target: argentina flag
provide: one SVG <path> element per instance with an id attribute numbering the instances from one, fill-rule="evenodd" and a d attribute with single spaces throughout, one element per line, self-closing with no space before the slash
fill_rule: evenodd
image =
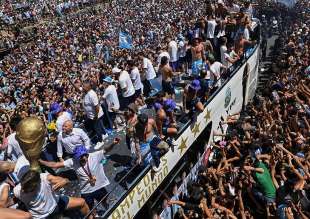
<path id="1" fill-rule="evenodd" d="M 119 47 L 123 49 L 132 49 L 133 45 L 132 44 L 132 39 L 131 35 L 125 32 L 120 31 L 119 34 Z"/>

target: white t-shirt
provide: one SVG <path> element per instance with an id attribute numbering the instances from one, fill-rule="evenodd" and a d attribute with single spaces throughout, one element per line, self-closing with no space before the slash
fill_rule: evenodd
<path id="1" fill-rule="evenodd" d="M 216 21 L 214 20 L 208 20 L 207 23 L 207 38 L 213 39 L 214 37 L 215 28 L 217 25 Z"/>
<path id="2" fill-rule="evenodd" d="M 89 90 L 87 94 L 84 96 L 83 103 L 84 110 L 87 116 L 87 118 L 92 119 L 94 119 L 96 110 L 96 106 L 99 105 L 99 110 L 98 117 L 99 119 L 102 115 L 103 117 L 103 111 L 98 99 L 98 97 L 95 91 L 91 89 L 92 90 Z"/>
<path id="3" fill-rule="evenodd" d="M 244 37 L 246 40 L 250 40 L 250 33 L 248 28 L 245 28 L 244 31 Z"/>
<path id="4" fill-rule="evenodd" d="M 170 62 L 174 62 L 178 61 L 178 47 L 177 42 L 173 40 L 174 41 L 170 41 L 168 47 L 169 45 L 169 53 L 171 60 L 170 58 Z"/>
<path id="5" fill-rule="evenodd" d="M 12 158 L 11 159 L 12 161 L 16 161 L 19 157 L 23 155 L 23 153 L 21 149 L 17 140 L 16 139 L 16 132 L 15 132 L 11 134 L 7 137 L 8 142 L 7 153 L 7 155 Z"/>
<path id="6" fill-rule="evenodd" d="M 157 59 L 157 61 L 158 67 L 161 63 L 161 61 L 162 57 L 166 56 L 168 58 L 168 62 L 170 62 L 170 56 L 168 52 L 166 51 L 164 51 L 160 53 Z"/>
<path id="7" fill-rule="evenodd" d="M 137 67 L 133 68 L 131 72 L 130 77 L 133 83 L 135 90 L 143 89 L 143 85 L 141 81 L 141 78 L 140 73 Z"/>
<path id="8" fill-rule="evenodd" d="M 146 69 L 146 79 L 149 80 L 154 79 L 156 76 L 155 70 L 151 61 L 147 58 L 143 58 L 143 69 Z"/>
<path id="9" fill-rule="evenodd" d="M 14 172 L 16 175 L 19 182 L 21 179 L 24 175 L 30 168 L 30 164 L 29 162 L 23 154 L 22 156 L 20 156 L 17 160 L 17 161 L 15 165 Z"/>
<path id="10" fill-rule="evenodd" d="M 88 160 L 88 168 L 87 165 L 86 163 L 83 169 L 80 165 L 78 160 L 73 159 L 69 159 L 64 161 L 64 166 L 69 168 L 73 168 L 76 172 L 79 179 L 80 188 L 82 194 L 86 194 L 94 192 L 110 184 L 108 179 L 105 174 L 103 166 L 101 162 L 104 158 L 104 152 L 105 151 L 101 150 L 89 154 Z M 89 177 L 86 172 L 85 174 L 84 168 L 87 173 L 89 168 L 91 175 L 95 177 L 96 181 L 94 186 L 91 186 L 89 182 Z"/>
<path id="11" fill-rule="evenodd" d="M 218 80 L 216 84 L 217 86 L 221 86 L 221 80 L 219 80 L 221 75 L 221 68 L 224 67 L 220 62 L 214 62 L 210 67 L 211 75 L 211 79 L 215 81 L 216 80 Z"/>
<path id="12" fill-rule="evenodd" d="M 62 127 L 64 123 L 65 122 L 69 120 L 72 120 L 72 116 L 71 114 L 67 112 L 64 112 L 57 118 L 56 123 L 56 128 L 57 132 L 61 132 L 62 131 Z"/>
<path id="13" fill-rule="evenodd" d="M 51 183 L 47 180 L 48 173 L 41 173 L 40 176 L 41 180 L 40 187 L 37 191 L 30 193 L 24 193 L 21 188 L 21 184 L 18 184 L 14 189 L 14 195 L 25 204 L 27 208 L 32 215 L 32 218 L 36 219 L 40 219 L 48 217 L 54 211 L 57 206 L 58 198 L 52 188 L 52 187 Z"/>
<path id="14" fill-rule="evenodd" d="M 135 94 L 135 89 L 133 85 L 128 72 L 127 71 L 123 71 L 120 73 L 119 80 L 119 84 L 122 90 L 122 93 L 123 97 L 129 97 Z"/>
<path id="15" fill-rule="evenodd" d="M 119 100 L 118 98 L 116 89 L 114 85 L 110 85 L 104 90 L 104 94 L 103 96 L 106 100 L 108 106 L 108 110 L 109 112 L 113 112 L 112 108 L 116 110 L 118 110 L 120 106 Z"/>
<path id="16" fill-rule="evenodd" d="M 223 44 L 220 48 L 221 59 L 221 63 L 223 63 L 224 65 L 225 59 L 225 54 L 227 51 L 227 47 L 224 45 Z"/>

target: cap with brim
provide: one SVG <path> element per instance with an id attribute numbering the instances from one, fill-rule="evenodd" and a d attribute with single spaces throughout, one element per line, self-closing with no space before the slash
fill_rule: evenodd
<path id="1" fill-rule="evenodd" d="M 112 83 L 113 81 L 113 79 L 109 76 L 106 77 L 102 80 L 107 83 Z"/>
<path id="2" fill-rule="evenodd" d="M 73 156 L 75 159 L 79 159 L 84 155 L 88 154 L 88 151 L 84 145 L 79 145 L 81 146 L 78 146 L 74 149 Z"/>
<path id="3" fill-rule="evenodd" d="M 50 110 L 51 114 L 54 114 L 52 115 L 59 113 L 62 109 L 61 105 L 59 103 L 55 102 L 50 106 Z"/>
<path id="4" fill-rule="evenodd" d="M 175 107 L 176 109 L 176 104 L 174 100 L 172 99 L 168 99 L 164 101 L 164 107 L 167 112 L 171 112 L 174 111 Z"/>
<path id="5" fill-rule="evenodd" d="M 122 70 L 117 67 L 115 67 L 112 69 L 112 73 L 115 74 L 120 73 Z"/>
<path id="6" fill-rule="evenodd" d="M 195 81 L 194 79 L 190 85 L 191 88 L 195 90 L 200 90 L 201 88 L 199 80 L 195 79 Z"/>

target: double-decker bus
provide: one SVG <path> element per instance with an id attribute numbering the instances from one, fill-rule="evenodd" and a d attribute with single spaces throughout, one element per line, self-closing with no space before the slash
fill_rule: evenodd
<path id="1" fill-rule="evenodd" d="M 151 218 L 150 213 L 155 204 L 159 199 L 161 189 L 168 186 L 181 171 L 188 160 L 192 160 L 200 161 L 203 154 L 207 149 L 204 144 L 199 144 L 199 142 L 204 142 L 208 143 L 212 137 L 212 132 L 221 130 L 220 123 L 221 119 L 226 118 L 227 116 L 241 111 L 244 106 L 254 97 L 258 81 L 260 46 L 260 28 L 259 21 L 256 21 L 253 33 L 251 37 L 257 42 L 251 49 L 247 50 L 242 60 L 238 63 L 231 67 L 229 76 L 218 90 L 213 93 L 205 104 L 204 111 L 196 115 L 194 120 L 186 117 L 181 118 L 178 122 L 181 128 L 177 137 L 176 137 L 174 150 L 169 150 L 161 159 L 160 170 L 156 173 L 148 166 L 133 175 L 135 176 L 128 182 L 127 178 L 131 175 L 131 170 L 128 171 L 114 183 L 104 201 L 109 204 L 109 208 L 104 213 L 103 218 L 116 219 L 147 218 Z M 99 206 L 99 202 L 95 208 Z M 192 159 L 193 156 L 197 158 Z"/>

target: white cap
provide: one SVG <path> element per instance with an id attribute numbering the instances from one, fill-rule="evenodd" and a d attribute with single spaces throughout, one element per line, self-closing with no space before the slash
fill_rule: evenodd
<path id="1" fill-rule="evenodd" d="M 224 6 L 224 4 L 223 0 L 218 0 L 218 4 L 223 4 Z"/>
<path id="2" fill-rule="evenodd" d="M 117 67 L 114 67 L 112 70 L 113 75 L 114 74 L 122 72 L 120 71 L 122 70 Z"/>

